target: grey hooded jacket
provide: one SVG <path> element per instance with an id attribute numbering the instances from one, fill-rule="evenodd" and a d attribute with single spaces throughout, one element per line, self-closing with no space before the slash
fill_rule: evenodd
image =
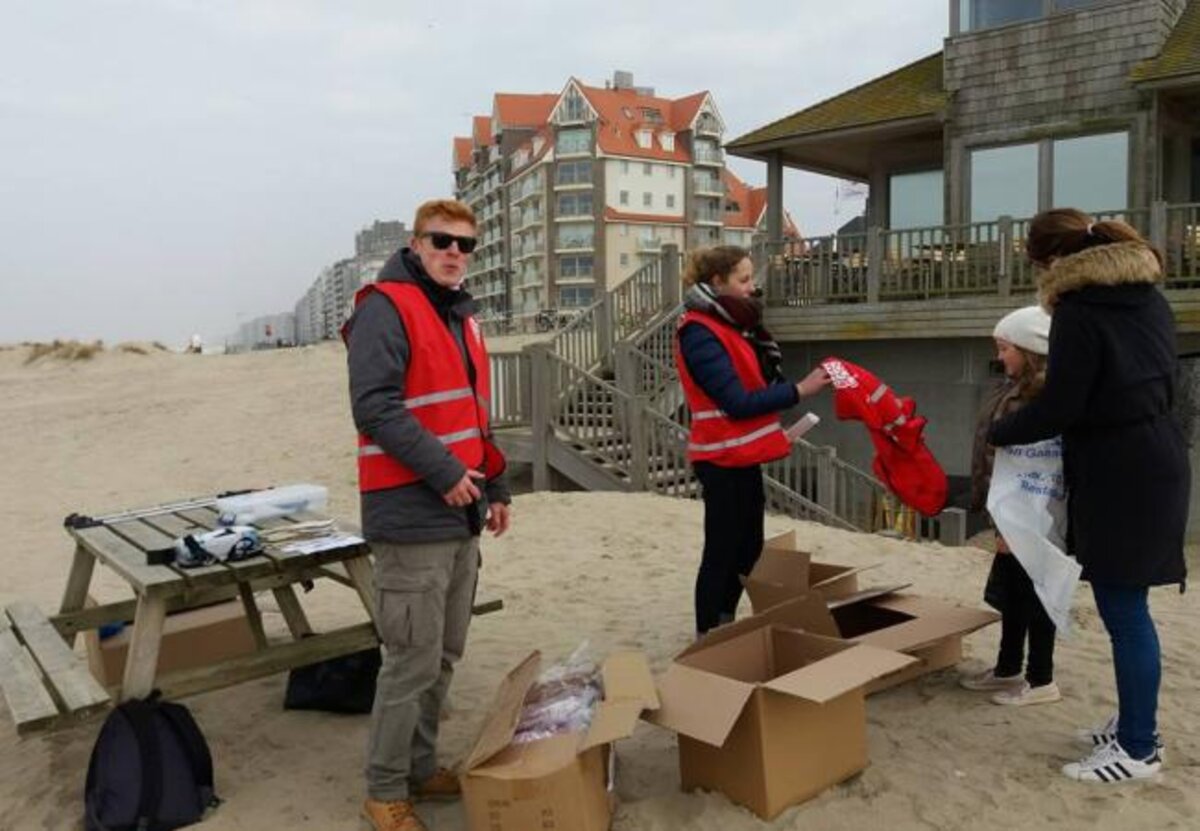
<path id="1" fill-rule="evenodd" d="M 404 486 L 361 494 L 362 527 L 367 540 L 397 543 L 419 543 L 461 539 L 480 534 L 489 502 L 511 502 L 504 475 L 485 484 L 483 499 L 469 507 L 449 507 L 441 496 L 461 479 L 467 468 L 403 406 L 406 370 L 411 354 L 408 336 L 399 315 L 389 299 L 380 293 L 372 293 L 357 307 L 346 324 L 350 397 L 356 429 L 419 475 L 422 481 Z M 423 271 L 419 259 L 406 248 L 393 255 L 381 270 L 377 281 L 413 282 L 424 288 L 458 343 L 465 363 L 468 359 L 462 324 L 475 305 L 469 294 L 439 288 Z"/>

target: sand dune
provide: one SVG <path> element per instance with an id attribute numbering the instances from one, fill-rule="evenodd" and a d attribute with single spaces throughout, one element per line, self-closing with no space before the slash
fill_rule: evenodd
<path id="1" fill-rule="evenodd" d="M 23 349 L 0 350 L 0 517 L 3 521 L 1 603 L 28 597 L 49 611 L 57 606 L 72 551 L 60 521 L 70 511 L 92 512 L 239 487 L 311 481 L 330 487 L 332 514 L 355 520 L 357 508 L 343 353 L 335 344 L 227 357 L 105 351 L 88 362 L 25 362 Z M 1168 744 L 1168 769 L 1160 782 L 1110 790 L 1073 784 L 1058 776 L 1057 766 L 1079 754 L 1070 733 L 1110 715 L 1115 699 L 1107 641 L 1087 591 L 1079 597 L 1076 632 L 1056 653 L 1065 702 L 1023 710 L 1002 709 L 956 687 L 954 673 L 937 674 L 870 699 L 870 766 L 864 774 L 767 824 L 716 795 L 680 793 L 672 734 L 646 725 L 619 748 L 621 806 L 613 827 L 619 831 L 786 829 L 1004 829 L 1047 826 L 1066 829 L 1196 828 L 1200 805 L 1200 721 L 1195 704 L 1200 678 L 1200 635 L 1190 597 L 1162 589 L 1153 595 L 1166 660 L 1160 726 Z M 640 647 L 660 669 L 692 636 L 691 587 L 701 539 L 701 505 L 649 495 L 542 493 L 517 498 L 512 534 L 485 544 L 484 591 L 504 597 L 505 611 L 477 619 L 452 693 L 442 741 L 447 761 L 465 754 L 498 679 L 532 647 L 558 657 L 587 639 L 599 655 L 613 648 Z M 366 719 L 282 711 L 282 675 L 187 700 L 212 743 L 222 806 L 203 826 L 210 829 L 357 829 Z M 79 828 L 84 772 L 97 724 L 18 741 L 5 712 L 0 719 L 0 829 Z M 978 549 L 918 545 L 771 517 L 769 531 L 797 528 L 802 540 L 824 558 L 854 564 L 880 563 L 869 582 L 910 582 L 922 593 L 978 604 L 990 555 Z M 303 598 L 317 628 L 363 617 L 350 591 L 330 584 Z M 968 639 L 970 658 L 980 668 L 993 657 L 998 634 L 994 627 Z M 465 827 L 457 806 L 429 811 L 431 828 L 452 831 Z M 103 598 L 124 597 L 120 581 L 101 571 L 94 590 Z M 263 599 L 269 631 L 283 635 L 283 624 L 269 597 Z"/>

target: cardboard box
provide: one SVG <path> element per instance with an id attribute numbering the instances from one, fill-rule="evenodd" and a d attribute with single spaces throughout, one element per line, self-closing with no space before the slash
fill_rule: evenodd
<path id="1" fill-rule="evenodd" d="M 866 768 L 867 754 L 864 686 L 875 678 L 904 669 L 916 660 L 896 652 L 817 635 L 755 616 L 711 631 L 676 659 L 659 683 L 660 709 L 645 718 L 678 733 L 681 780 L 685 791 L 699 788 L 718 791 L 765 819 L 772 819 L 789 806 L 808 799 Z"/>
<path id="2" fill-rule="evenodd" d="M 758 613 L 778 604 L 806 594 L 817 593 L 829 601 L 853 595 L 859 591 L 858 574 L 867 568 L 814 562 L 810 553 L 799 548 L 795 532 L 791 531 L 767 540 L 756 564 L 750 574 L 741 578 L 754 612 Z"/>
<path id="3" fill-rule="evenodd" d="M 159 674 L 202 666 L 255 651 L 256 645 L 240 601 L 230 601 L 206 607 L 172 614 L 165 618 L 157 668 Z M 122 681 L 132 630 L 131 624 L 115 635 L 101 640 L 94 630 L 85 634 L 89 668 L 99 683 L 107 687 L 119 685 Z"/>
<path id="4" fill-rule="evenodd" d="M 587 733 L 567 734 L 525 744 L 511 744 L 524 700 L 540 672 L 540 654 L 535 651 L 505 677 L 462 772 L 463 799 L 470 831 L 606 831 L 612 818 L 612 742 L 630 735 L 643 711 L 659 707 L 654 682 L 644 655 L 634 652 L 613 653 L 603 664 L 604 700 L 599 704 Z"/>
<path id="5" fill-rule="evenodd" d="M 936 599 L 901 592 L 902 586 L 869 589 L 839 600 L 817 602 L 815 597 L 797 598 L 775 607 L 760 615 L 773 622 L 856 643 L 866 644 L 907 654 L 919 660 L 903 671 L 876 679 L 866 686 L 869 694 L 901 684 L 920 676 L 957 664 L 962 659 L 962 640 L 964 636 L 1000 619 L 1000 615 L 990 610 L 967 608 Z"/>

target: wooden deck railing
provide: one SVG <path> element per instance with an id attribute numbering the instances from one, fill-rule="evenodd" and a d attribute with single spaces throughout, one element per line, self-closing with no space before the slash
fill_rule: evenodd
<path id="1" fill-rule="evenodd" d="M 805 306 L 823 303 L 869 303 L 979 296 L 1003 296 L 1035 290 L 1037 272 L 1024 254 L 1029 218 L 1000 217 L 996 221 L 899 229 L 872 228 L 863 233 L 808 238 L 802 247 L 795 243 L 759 243 L 754 253 L 764 278 L 769 306 Z M 1165 288 L 1200 288 L 1200 204 L 1170 204 L 1157 201 L 1150 208 L 1128 208 L 1093 213 L 1097 219 L 1119 218 L 1131 224 L 1165 254 Z"/>

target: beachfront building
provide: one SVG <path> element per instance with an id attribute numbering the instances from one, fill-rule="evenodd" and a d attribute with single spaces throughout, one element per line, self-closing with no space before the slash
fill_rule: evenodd
<path id="1" fill-rule="evenodd" d="M 456 194 L 474 208 L 480 220 L 481 245 L 467 279 L 486 319 L 502 318 L 521 330 L 557 325 L 656 256 L 668 242 L 684 249 L 738 239 L 748 245 L 760 220 L 765 218 L 765 189 L 752 189 L 726 169 L 721 144 L 725 128 L 712 96 L 706 91 L 675 99 L 658 96 L 652 88 L 635 86 L 632 74 L 618 71 L 605 87 L 591 87 L 572 77 L 560 93 L 545 95 L 496 94 L 491 119 L 474 118 L 472 136 L 454 139 Z"/>
<path id="2" fill-rule="evenodd" d="M 948 4 L 948 31 L 941 51 L 743 135 L 726 145 L 728 153 L 766 162 L 768 185 L 767 224 L 771 240 L 779 240 L 782 223 L 782 170 L 791 167 L 870 184 L 866 217 L 861 231 L 813 241 L 799 257 L 773 250 L 768 273 L 768 326 L 785 342 L 793 371 L 826 354 L 838 354 L 875 368 L 900 390 L 915 395 L 930 418 L 932 447 L 953 474 L 967 473 L 974 411 L 988 378 L 991 327 L 1006 310 L 1032 302 L 1035 274 L 1022 255 L 1025 222 L 1039 210 L 1068 204 L 1105 216 L 1123 216 L 1167 253 L 1166 292 L 1176 309 L 1184 347 L 1200 345 L 1200 0 L 952 0 Z M 850 430 L 831 425 L 828 435 L 845 435 L 845 452 L 858 462 L 869 458 L 869 450 L 850 438 Z"/>

